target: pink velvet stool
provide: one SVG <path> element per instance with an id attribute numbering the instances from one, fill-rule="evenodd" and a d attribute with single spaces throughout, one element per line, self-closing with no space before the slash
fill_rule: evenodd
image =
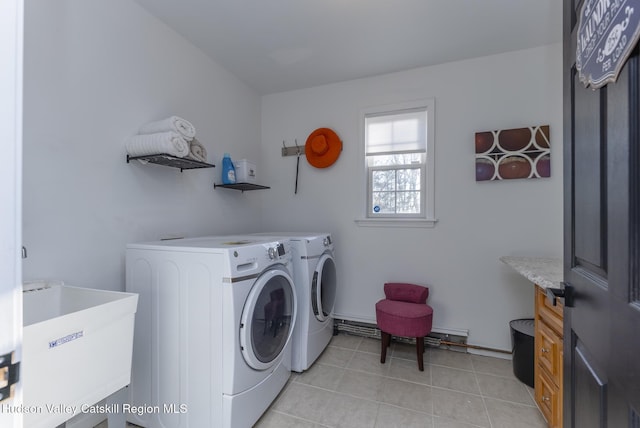
<path id="1" fill-rule="evenodd" d="M 387 347 L 389 347 L 392 335 L 396 336 L 416 338 L 416 348 L 419 370 L 424 371 L 423 361 L 424 345 L 424 337 L 431 332 L 432 326 L 433 309 L 426 302 L 429 292 L 428 287 L 404 283 L 384 283 L 384 290 L 386 298 L 376 303 L 376 320 L 382 336 L 381 363 L 385 364 Z"/>

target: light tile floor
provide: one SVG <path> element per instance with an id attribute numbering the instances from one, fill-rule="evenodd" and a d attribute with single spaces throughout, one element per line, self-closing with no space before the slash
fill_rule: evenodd
<path id="1" fill-rule="evenodd" d="M 533 390 L 514 377 L 510 360 L 487 357 L 426 347 L 424 358 L 424 372 L 418 371 L 414 345 L 393 342 L 385 364 L 380 364 L 380 340 L 342 334 L 333 337 L 331 343 L 310 369 L 301 374 L 294 373 L 286 386 L 272 405 L 258 422 L 255 428 L 391 428 L 395 427 L 408 428 L 543 428 L 547 426 L 533 399 Z M 107 428 L 106 421 L 95 428 Z"/>
<path id="2" fill-rule="evenodd" d="M 310 369 L 301 374 L 293 374 L 288 384 L 257 424 L 257 428 L 328 428 L 391 427 L 468 428 L 476 427 L 497 428 L 545 428 L 546 424 L 533 399 L 533 390 L 513 377 L 511 360 L 506 360 L 432 348 L 427 348 L 424 356 L 425 372 L 418 371 L 415 355 L 415 345 L 393 343 L 385 365 L 379 363 L 381 341 L 343 334 L 333 337 L 329 346 Z"/>

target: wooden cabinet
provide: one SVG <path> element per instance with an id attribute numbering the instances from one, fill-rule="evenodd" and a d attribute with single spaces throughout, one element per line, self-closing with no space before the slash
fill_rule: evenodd
<path id="1" fill-rule="evenodd" d="M 535 400 L 551 428 L 562 428 L 562 423 L 563 342 L 563 305 L 559 300 L 554 307 L 546 297 L 545 289 L 536 285 L 535 298 L 535 344 L 534 367 Z"/>

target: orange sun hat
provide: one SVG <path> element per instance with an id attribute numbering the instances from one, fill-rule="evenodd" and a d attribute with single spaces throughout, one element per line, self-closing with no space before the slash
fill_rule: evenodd
<path id="1" fill-rule="evenodd" d="M 326 168 L 332 165 L 338 158 L 342 149 L 342 142 L 336 133 L 332 129 L 326 128 L 318 128 L 308 136 L 305 146 L 305 154 L 308 162 L 313 166 L 317 168 Z"/>

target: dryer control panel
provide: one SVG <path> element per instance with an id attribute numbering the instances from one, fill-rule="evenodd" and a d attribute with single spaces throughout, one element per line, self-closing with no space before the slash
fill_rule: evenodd
<path id="1" fill-rule="evenodd" d="M 288 241 L 282 241 L 271 239 L 255 240 L 245 239 L 242 243 L 229 250 L 228 266 L 231 271 L 231 278 L 235 278 L 240 277 L 244 278 L 248 276 L 258 274 L 267 268 L 275 264 L 279 264 L 288 265 L 291 259 L 291 249 Z"/>

